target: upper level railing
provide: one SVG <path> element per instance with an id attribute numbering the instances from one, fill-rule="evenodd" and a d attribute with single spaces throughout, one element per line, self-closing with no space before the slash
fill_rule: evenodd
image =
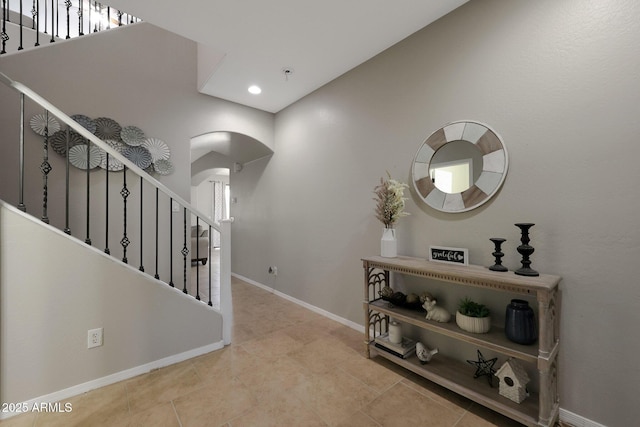
<path id="1" fill-rule="evenodd" d="M 19 93 L 13 101 L 19 103 L 19 108 L 12 109 L 10 96 L 2 96 L 0 103 L 3 152 L 9 154 L 1 159 L 5 174 L 15 175 L 15 181 L 4 180 L 1 190 L 17 197 L 13 203 L 21 210 L 41 217 L 41 221 L 55 226 L 93 246 L 103 248 L 104 252 L 126 264 L 137 264 L 138 270 L 168 284 L 222 312 L 224 340 L 227 345 L 231 340 L 230 241 L 230 221 L 215 223 L 140 167 L 113 145 L 102 140 L 78 117 L 72 118 L 26 86 L 0 73 L 0 82 Z M 209 238 L 215 233 L 221 233 L 219 253 L 208 245 L 201 245 L 202 234 L 192 232 L 194 226 L 207 230 Z M 28 113 L 38 112 L 40 127 L 37 132 L 24 132 Z M 54 148 L 52 134 L 52 119 L 56 119 L 67 128 L 62 130 L 62 143 L 58 137 Z M 188 277 L 194 259 L 209 259 L 208 267 L 193 268 L 195 277 Z M 11 147 L 11 142 L 7 135 L 16 135 L 17 149 Z M 5 190 L 9 182 L 18 188 L 14 191 Z M 41 202 L 41 209 L 32 207 L 39 198 Z M 6 123 L 14 123 L 15 127 L 9 130 Z M 64 157 L 52 154 L 52 148 Z M 211 261 L 219 256 L 220 262 Z M 201 273 L 207 268 L 208 274 Z M 98 162 L 102 168 L 95 167 Z"/>
<path id="2" fill-rule="evenodd" d="M 138 18 L 99 2 L 87 0 L 2 0 L 2 21 L 0 29 L 1 43 L 0 54 L 10 53 L 46 43 L 53 43 L 61 39 L 68 39 L 140 21 Z"/>

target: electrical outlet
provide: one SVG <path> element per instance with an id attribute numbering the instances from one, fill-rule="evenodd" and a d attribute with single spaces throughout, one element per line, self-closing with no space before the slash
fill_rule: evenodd
<path id="1" fill-rule="evenodd" d="M 88 331 L 88 342 L 87 344 L 89 349 L 103 345 L 103 328 L 96 328 L 98 329 L 93 329 Z"/>

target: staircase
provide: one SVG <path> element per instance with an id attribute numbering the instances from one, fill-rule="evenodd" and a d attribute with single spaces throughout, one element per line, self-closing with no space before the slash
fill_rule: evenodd
<path id="1" fill-rule="evenodd" d="M 2 22 L 0 28 L 0 54 L 14 53 L 26 49 L 107 30 L 129 24 L 140 22 L 138 18 L 97 1 L 71 0 L 1 0 L 2 12 Z"/>
<path id="2" fill-rule="evenodd" d="M 214 349 L 231 343 L 230 241 L 230 222 L 214 223 L 174 192 L 115 148 L 27 86 L 0 72 L 0 118 L 2 157 L 0 199 L 0 324 L 3 329 L 0 346 L 10 354 L 0 360 L 0 392 L 3 401 L 54 401 Z M 194 225 L 208 229 L 210 236 L 220 232 L 220 262 L 196 267 L 208 270 L 208 274 L 191 274 L 193 258 L 202 258 L 201 254 L 192 254 L 191 229 Z M 77 167 L 78 159 L 69 158 L 74 144 L 86 145 L 86 165 L 91 166 L 94 151 L 99 153 L 103 168 Z M 86 329 L 104 327 L 104 347 L 86 350 Z M 52 125 L 55 119 L 64 135 L 62 146 L 58 137 L 56 148 L 65 152 L 63 157 L 54 151 Z M 41 135 L 32 130 L 35 115 L 40 118 Z M 219 298 L 211 290 L 212 282 L 219 281 Z"/>

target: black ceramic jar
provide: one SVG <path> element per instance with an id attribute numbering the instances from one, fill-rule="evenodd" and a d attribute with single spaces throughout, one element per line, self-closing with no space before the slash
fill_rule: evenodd
<path id="1" fill-rule="evenodd" d="M 516 343 L 527 345 L 535 343 L 537 339 L 537 325 L 533 310 L 529 305 L 527 301 L 519 299 L 512 299 L 510 304 L 506 308 L 505 332 L 508 339 Z"/>

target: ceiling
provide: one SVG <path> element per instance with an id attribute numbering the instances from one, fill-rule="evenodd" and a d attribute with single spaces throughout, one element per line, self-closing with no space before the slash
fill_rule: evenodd
<path id="1" fill-rule="evenodd" d="M 179 3 L 162 0 L 109 0 L 110 5 L 139 17 L 145 21 L 199 43 L 199 70 L 208 70 L 199 76 L 200 92 L 269 112 L 275 113 L 379 53 L 468 1 L 464 0 L 326 0 L 322 1 L 300 0 L 183 0 Z M 247 90 L 250 85 L 259 85 L 263 91 L 260 95 L 252 95 Z"/>

